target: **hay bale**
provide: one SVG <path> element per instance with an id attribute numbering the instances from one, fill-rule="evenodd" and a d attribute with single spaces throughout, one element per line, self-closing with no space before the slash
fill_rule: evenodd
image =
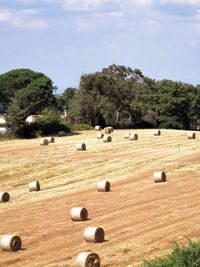
<path id="1" fill-rule="evenodd" d="M 28 184 L 29 189 L 30 193 L 32 191 L 40 191 L 40 185 L 39 181 L 33 181 Z"/>
<path id="2" fill-rule="evenodd" d="M 104 133 L 107 134 L 111 134 L 112 130 L 111 132 L 111 128 L 107 127 L 105 128 L 104 129 Z"/>
<path id="3" fill-rule="evenodd" d="M 86 149 L 86 144 L 84 143 L 80 143 L 76 145 L 77 152 L 78 151 L 85 151 Z"/>
<path id="4" fill-rule="evenodd" d="M 0 245 L 2 249 L 2 250 L 7 251 L 17 251 L 21 248 L 22 242 L 19 236 L 9 235 L 3 235 L 0 240 Z"/>
<path id="5" fill-rule="evenodd" d="M 129 139 L 131 134 L 132 133 L 125 133 L 124 135 L 124 139 Z"/>
<path id="6" fill-rule="evenodd" d="M 112 126 L 108 126 L 107 128 L 112 132 L 114 131 Z"/>
<path id="7" fill-rule="evenodd" d="M 190 139 L 195 139 L 196 137 L 196 136 L 195 132 L 188 132 L 187 134 L 187 138 Z"/>
<path id="8" fill-rule="evenodd" d="M 101 131 L 101 126 L 97 125 L 96 127 L 95 125 L 95 130 L 97 131 Z"/>
<path id="9" fill-rule="evenodd" d="M 155 130 L 154 132 L 154 136 L 160 136 L 161 135 L 161 131 L 159 130 Z"/>
<path id="10" fill-rule="evenodd" d="M 9 193 L 5 192 L 0 192 L 0 202 L 8 202 L 10 200 L 10 196 Z"/>
<path id="11" fill-rule="evenodd" d="M 95 253 L 91 251 L 82 251 L 84 252 L 80 252 L 76 258 L 76 267 L 100 267 L 100 257 Z"/>
<path id="12" fill-rule="evenodd" d="M 67 132 L 63 131 L 59 131 L 58 133 L 58 137 L 60 137 L 67 136 Z"/>
<path id="13" fill-rule="evenodd" d="M 98 133 L 97 135 L 97 139 L 102 139 L 104 136 L 104 134 L 102 133 Z"/>
<path id="14" fill-rule="evenodd" d="M 105 236 L 103 228 L 99 227 L 87 227 L 84 232 L 84 240 L 87 242 L 100 243 L 104 241 L 104 236 Z"/>
<path id="15" fill-rule="evenodd" d="M 45 137 L 45 139 L 47 139 L 49 143 L 54 143 L 55 141 L 54 137 L 52 136 L 48 137 Z"/>
<path id="16" fill-rule="evenodd" d="M 157 171 L 159 172 L 155 172 L 153 173 L 154 181 L 155 183 L 162 182 L 166 182 L 166 173 L 163 171 Z"/>
<path id="17" fill-rule="evenodd" d="M 111 188 L 110 183 L 109 181 L 101 181 L 97 183 L 97 188 L 98 192 L 106 192 L 110 191 L 110 186 Z"/>
<path id="18" fill-rule="evenodd" d="M 48 142 L 47 138 L 44 138 L 40 140 L 40 144 L 41 146 L 48 145 L 49 144 L 49 140 Z"/>
<path id="19" fill-rule="evenodd" d="M 74 221 L 86 221 L 88 217 L 88 212 L 86 208 L 78 207 L 73 207 L 70 212 L 71 216 L 71 219 Z"/>
<path id="20" fill-rule="evenodd" d="M 111 142 L 112 141 L 112 137 L 109 135 L 104 135 L 103 140 L 103 142 Z"/>
<path id="21" fill-rule="evenodd" d="M 136 140 L 138 140 L 138 134 L 136 134 L 132 133 L 129 138 L 131 141 Z"/>

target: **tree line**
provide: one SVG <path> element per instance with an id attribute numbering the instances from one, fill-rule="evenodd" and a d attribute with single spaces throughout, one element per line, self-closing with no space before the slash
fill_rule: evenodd
<path id="1" fill-rule="evenodd" d="M 59 114 L 65 111 L 80 123 L 89 124 L 93 126 L 98 124 L 103 127 L 107 125 L 112 125 L 119 128 L 127 127 L 136 128 L 151 128 L 196 129 L 200 122 L 200 84 L 196 86 L 178 81 L 164 80 L 157 81 L 151 78 L 144 76 L 141 70 L 114 64 L 104 68 L 98 72 L 82 75 L 80 78 L 79 88 L 73 88 L 69 87 L 60 95 L 55 95 L 57 89 L 53 84 L 52 80 L 44 74 L 27 69 L 12 70 L 4 74 L 0 75 L 0 103 L 7 115 L 7 119 L 8 131 L 13 135 L 19 137 L 25 137 L 31 133 L 34 134 L 37 129 L 31 129 L 32 126 L 26 124 L 25 119 L 30 115 L 44 113 L 46 117 L 50 116 L 53 121 L 58 120 Z"/>

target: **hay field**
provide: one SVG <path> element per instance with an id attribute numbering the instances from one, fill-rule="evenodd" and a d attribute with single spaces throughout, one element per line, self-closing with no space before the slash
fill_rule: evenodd
<path id="1" fill-rule="evenodd" d="M 99 254 L 103 267 L 139 266 L 145 257 L 150 258 L 169 249 L 174 241 L 183 242 L 187 241 L 187 238 L 200 239 L 200 132 L 196 132 L 196 139 L 188 140 L 186 131 L 162 130 L 161 136 L 153 136 L 153 130 L 135 130 L 139 137 L 138 141 L 130 141 L 123 138 L 125 130 L 117 130 L 112 133 L 112 143 L 107 143 L 97 140 L 95 131 L 85 131 L 72 136 L 56 138 L 55 143 L 44 146 L 39 146 L 39 139 L 29 140 L 22 140 L 0 141 L 0 191 L 6 191 L 10 193 L 11 199 L 10 203 L 0 203 L 0 235 L 7 234 L 17 234 L 22 238 L 23 249 L 14 253 L 0 251 L 0 266 L 31 267 L 53 267 L 66 266 L 73 267 L 76 255 L 81 251 L 90 249 Z M 105 231 L 105 243 L 91 244 L 83 241 L 83 230 L 89 226 L 102 227 Z M 75 206 L 82 206 L 88 209 L 90 220 L 83 222 L 72 222 L 70 218 L 70 209 Z M 96 182 L 107 179 L 111 182 L 112 191 L 106 193 L 96 192 Z M 167 175 L 167 183 L 154 183 L 152 175 L 154 171 L 164 170 Z M 41 191 L 29 193 L 27 183 L 35 179 L 40 181 Z M 87 143 L 87 151 L 76 151 L 75 146 L 79 141 Z"/>

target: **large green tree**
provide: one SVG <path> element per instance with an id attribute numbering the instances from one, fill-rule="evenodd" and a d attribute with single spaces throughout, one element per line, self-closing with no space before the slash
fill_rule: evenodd
<path id="1" fill-rule="evenodd" d="M 77 92 L 77 89 L 73 87 L 70 87 L 66 88 L 64 92 L 61 95 L 57 96 L 57 101 L 59 110 L 63 111 L 62 112 L 66 111 L 68 112 L 70 104 L 73 98 Z"/>
<path id="2" fill-rule="evenodd" d="M 3 75 L 0 85 L 5 96 L 4 100 L 5 99 L 9 105 L 9 107 L 7 111 L 8 115 L 7 120 L 8 129 L 11 134 L 18 137 L 24 137 L 29 134 L 29 127 L 25 121 L 28 116 L 32 114 L 37 114 L 46 107 L 54 104 L 55 99 L 53 95 L 55 88 L 54 88 L 51 80 L 47 76 L 42 73 L 37 72 L 27 69 L 19 69 L 17 70 L 11 71 Z"/>
<path id="3" fill-rule="evenodd" d="M 70 112 L 74 115 L 79 118 L 79 120 L 93 125 L 100 122 L 107 124 L 114 124 L 118 125 L 123 124 L 126 119 L 128 124 L 134 124 L 139 114 L 137 107 L 137 105 L 134 101 L 136 93 L 139 88 L 139 84 L 143 81 L 143 76 L 140 70 L 133 70 L 124 66 L 118 65 L 112 65 L 107 68 L 104 68 L 101 72 L 97 72 L 93 74 L 83 75 L 81 77 L 79 90 L 76 95 L 70 107 Z"/>

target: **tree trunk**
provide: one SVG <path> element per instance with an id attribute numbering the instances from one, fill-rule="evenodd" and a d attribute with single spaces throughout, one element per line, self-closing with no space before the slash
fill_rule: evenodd
<path id="1" fill-rule="evenodd" d="M 116 118 L 115 123 L 118 124 L 119 123 L 120 111 L 118 109 L 116 112 Z"/>

